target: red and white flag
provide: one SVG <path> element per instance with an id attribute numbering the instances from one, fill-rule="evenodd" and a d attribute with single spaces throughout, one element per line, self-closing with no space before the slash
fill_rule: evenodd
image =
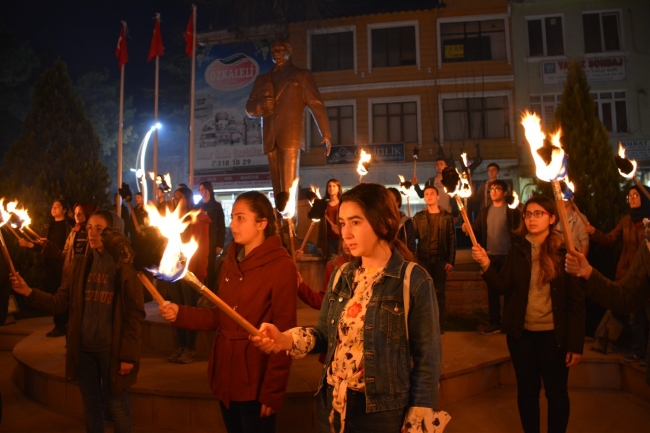
<path id="1" fill-rule="evenodd" d="M 147 62 L 151 61 L 155 57 L 164 55 L 164 51 L 161 33 L 160 24 L 160 14 L 156 14 L 156 18 L 155 23 L 152 40 L 150 48 Z"/>
<path id="2" fill-rule="evenodd" d="M 126 40 L 126 23 L 122 21 L 122 27 L 118 41 L 116 49 L 115 54 L 118 59 L 118 67 L 121 69 L 124 64 L 128 62 L 128 54 Z"/>
<path id="3" fill-rule="evenodd" d="M 192 57 L 193 52 L 192 45 L 194 38 L 194 10 L 190 17 L 186 30 L 184 37 L 186 44 L 186 52 L 189 57 Z M 195 45 L 198 46 L 198 41 Z"/>

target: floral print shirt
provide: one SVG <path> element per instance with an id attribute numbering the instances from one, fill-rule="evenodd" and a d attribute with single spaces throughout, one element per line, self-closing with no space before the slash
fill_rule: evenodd
<path id="1" fill-rule="evenodd" d="M 327 383 L 333 387 L 332 411 L 329 416 L 330 426 L 334 420 L 334 411 L 340 412 L 341 422 L 341 433 L 344 433 L 348 389 L 358 392 L 365 392 L 363 357 L 364 325 L 367 305 L 372 295 L 372 289 L 374 284 L 383 273 L 383 268 L 365 268 L 359 267 L 355 273 L 352 289 L 353 294 L 343 310 L 338 323 L 337 342 L 333 358 L 327 371 Z M 405 431 L 410 432 L 422 431 L 435 432 L 442 432 L 450 417 L 444 412 L 436 412 L 429 408 L 410 407 L 405 420 Z M 311 328 L 296 327 L 287 331 L 293 338 L 293 348 L 288 353 L 294 358 L 302 358 L 315 347 L 315 331 Z"/>

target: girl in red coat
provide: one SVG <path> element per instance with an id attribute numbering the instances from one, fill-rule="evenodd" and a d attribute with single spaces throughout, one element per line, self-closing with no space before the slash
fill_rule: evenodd
<path id="1" fill-rule="evenodd" d="M 291 364 L 290 358 L 283 353 L 266 355 L 254 347 L 248 338 L 249 334 L 218 308 L 206 309 L 169 304 L 160 308 L 161 314 L 176 327 L 195 330 L 217 330 L 208 366 L 209 383 L 220 402 L 223 419 L 228 432 L 262 433 L 275 431 L 275 413 L 280 409 L 288 380 Z M 264 322 L 271 322 L 283 330 L 296 326 L 297 272 L 295 265 L 287 251 L 282 247 L 280 238 L 277 234 L 273 207 L 265 195 L 255 190 L 239 195 L 233 206 L 231 228 L 234 240 L 230 246 L 219 278 L 219 296 L 254 326 L 258 327 Z"/>

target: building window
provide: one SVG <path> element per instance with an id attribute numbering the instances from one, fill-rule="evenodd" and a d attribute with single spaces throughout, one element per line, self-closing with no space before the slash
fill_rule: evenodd
<path id="1" fill-rule="evenodd" d="M 596 13 L 583 13 L 583 29 L 585 45 L 585 53 L 596 53 L 616 51 L 621 51 L 620 25 L 619 12 L 600 12 Z"/>
<path id="2" fill-rule="evenodd" d="M 536 18 L 527 20 L 529 55 L 530 57 L 545 56 L 560 56 L 564 55 L 563 29 L 562 16 L 552 16 L 548 17 Z"/>
<path id="3" fill-rule="evenodd" d="M 472 98 L 443 99 L 442 104 L 443 110 L 444 134 L 445 140 L 484 139 L 509 138 L 509 105 L 507 96 L 494 96 L 496 97 Z"/>
<path id="4" fill-rule="evenodd" d="M 346 70 L 354 69 L 354 36 L 352 31 L 345 31 L 339 32 L 316 34 L 311 34 L 311 69 L 315 72 Z"/>
<path id="5" fill-rule="evenodd" d="M 620 92 L 603 92 L 593 93 L 592 96 L 596 103 L 596 113 L 608 132 L 616 134 L 629 132 L 627 120 L 626 92 L 622 91 Z"/>
<path id="6" fill-rule="evenodd" d="M 373 132 L 372 139 L 373 143 L 382 143 L 403 142 L 407 143 L 418 142 L 418 123 L 417 104 L 414 100 L 404 102 L 376 103 L 372 104 L 372 124 Z"/>
<path id="7" fill-rule="evenodd" d="M 332 146 L 345 145 L 355 145 L 354 110 L 354 105 L 343 105 L 327 107 L 327 111 L 332 138 Z M 311 146 L 316 147 L 321 146 L 322 137 L 318 128 L 312 116 L 310 116 L 311 122 Z"/>
<path id="8" fill-rule="evenodd" d="M 535 113 L 541 118 L 542 122 L 543 128 L 547 130 L 551 130 L 553 126 L 553 123 L 556 110 L 561 101 L 561 94 L 552 94 L 548 95 L 530 95 L 530 108 L 531 112 Z"/>
<path id="9" fill-rule="evenodd" d="M 442 47 L 442 63 L 492 60 L 503 60 L 507 59 L 505 23 L 503 19 L 460 22 L 451 22 L 441 23 L 440 28 Z"/>
<path id="10" fill-rule="evenodd" d="M 416 28 L 412 25 L 400 27 L 376 28 L 371 29 L 372 47 L 372 68 L 394 66 L 416 65 L 417 61 Z"/>

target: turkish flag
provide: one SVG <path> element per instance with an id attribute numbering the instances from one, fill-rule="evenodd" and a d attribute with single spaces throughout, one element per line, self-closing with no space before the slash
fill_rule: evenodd
<path id="1" fill-rule="evenodd" d="M 160 26 L 160 18 L 159 14 L 157 14 L 154 28 L 152 40 L 149 53 L 147 62 L 151 61 L 155 57 L 164 55 L 164 51 L 161 33 Z"/>
<path id="2" fill-rule="evenodd" d="M 128 62 L 128 54 L 126 40 L 126 34 L 125 29 L 126 25 L 123 23 L 116 49 L 115 54 L 118 59 L 118 67 L 121 68 L 124 64 Z"/>
<path id="3" fill-rule="evenodd" d="M 194 11 L 189 20 L 184 37 L 186 44 L 186 52 L 188 56 L 192 57 L 193 51 L 192 43 L 194 38 Z M 198 41 L 195 45 L 198 46 Z"/>

